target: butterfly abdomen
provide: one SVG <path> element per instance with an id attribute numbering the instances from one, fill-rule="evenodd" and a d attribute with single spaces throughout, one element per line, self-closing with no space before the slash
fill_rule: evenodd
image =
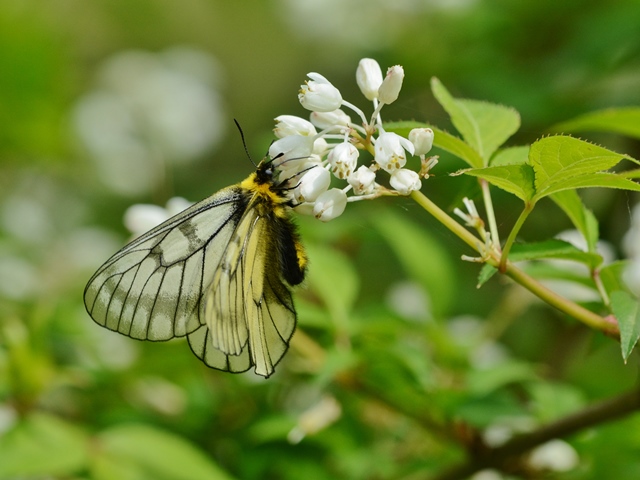
<path id="1" fill-rule="evenodd" d="M 280 262 L 280 269 L 283 277 L 289 285 L 294 286 L 300 284 L 304 279 L 306 271 L 307 262 L 307 258 L 298 233 L 296 227 L 289 218 L 277 218 L 273 223 L 275 241 L 274 244 L 277 251 L 277 256 Z"/>

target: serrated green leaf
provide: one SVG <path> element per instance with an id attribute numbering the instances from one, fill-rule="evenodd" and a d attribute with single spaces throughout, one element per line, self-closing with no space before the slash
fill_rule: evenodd
<path id="1" fill-rule="evenodd" d="M 513 245 L 512 249 L 509 255 L 509 259 L 513 261 L 519 261 L 545 259 L 553 258 L 554 259 L 564 259 L 579 262 L 595 268 L 602 263 L 602 257 L 597 254 L 585 252 L 579 249 L 570 243 L 556 239 L 552 239 L 540 242 L 522 244 L 518 243 Z"/>
<path id="2" fill-rule="evenodd" d="M 433 237 L 424 228 L 420 228 L 398 213 L 385 210 L 379 210 L 369 219 L 385 239 L 399 260 L 405 272 L 413 279 L 423 285 L 429 294 L 433 310 L 435 315 L 442 315 L 448 312 L 455 293 L 455 278 L 453 274 L 454 270 L 449 255 Z"/>
<path id="3" fill-rule="evenodd" d="M 129 424 L 110 428 L 97 436 L 100 447 L 100 452 L 108 457 L 112 464 L 115 460 L 119 464 L 127 466 L 126 470 L 132 478 L 152 478 L 156 480 L 229 480 L 233 478 L 218 466 L 203 452 L 190 443 L 175 435 L 151 426 Z"/>
<path id="4" fill-rule="evenodd" d="M 532 199 L 535 193 L 534 186 L 534 172 L 531 166 L 526 164 L 518 164 L 514 165 L 509 165 L 495 166 L 477 169 L 469 169 L 458 172 L 482 178 L 495 186 L 515 195 L 519 198 L 526 202 Z"/>
<path id="5" fill-rule="evenodd" d="M 481 101 L 464 99 L 455 99 L 438 79 L 434 77 L 431 82 L 432 90 L 435 97 L 449 115 L 453 124 L 465 140 L 480 156 L 483 160 L 482 166 L 488 165 L 489 160 L 498 147 L 502 145 L 510 136 L 517 131 L 520 125 L 520 117 L 518 112 L 513 108 Z"/>
<path id="6" fill-rule="evenodd" d="M 71 477 L 75 473 L 86 468 L 88 461 L 88 436 L 82 431 L 73 425 L 53 416 L 45 414 L 33 414 L 16 424 L 14 428 L 3 434 L 0 438 L 0 479 L 6 479 L 40 477 Z"/>
<path id="7" fill-rule="evenodd" d="M 499 150 L 491 159 L 490 165 L 493 166 L 520 164 L 524 164 L 528 163 L 528 158 L 530 147 L 528 146 L 518 146 L 514 147 L 511 147 Z"/>
<path id="8" fill-rule="evenodd" d="M 402 122 L 394 122 L 383 125 L 386 131 L 393 132 L 408 139 L 409 132 L 414 128 L 431 128 L 434 132 L 434 140 L 433 145 L 446 151 L 454 155 L 463 160 L 473 167 L 482 167 L 483 163 L 482 159 L 478 153 L 469 145 L 459 138 L 435 126 L 424 123 L 404 121 Z"/>
<path id="9" fill-rule="evenodd" d="M 600 186 L 581 181 L 582 177 L 604 171 L 616 165 L 626 156 L 575 138 L 566 136 L 553 136 L 540 139 L 532 144 L 529 155 L 529 161 L 535 172 L 535 178 L 536 200 L 555 192 L 570 188 L 578 188 L 577 186 Z M 556 184 L 566 184 L 572 181 L 576 182 L 576 187 L 566 187 L 558 188 Z"/>
<path id="10" fill-rule="evenodd" d="M 622 356 L 626 363 L 640 336 L 640 301 L 625 291 L 613 291 L 610 296 L 612 310 L 618 322 L 620 333 L 620 337 Z"/>
<path id="11" fill-rule="evenodd" d="M 615 173 L 600 172 L 598 173 L 587 174 L 574 177 L 566 178 L 562 180 L 559 179 L 547 187 L 544 191 L 536 193 L 533 200 L 535 202 L 544 197 L 554 193 L 572 189 L 593 187 L 622 189 L 632 191 L 640 191 L 640 184 L 627 179 Z"/>
<path id="12" fill-rule="evenodd" d="M 576 227 L 586 239 L 589 252 L 595 253 L 599 234 L 598 221 L 592 212 L 585 206 L 577 192 L 574 190 L 565 190 L 552 194 L 550 198 L 562 209 Z"/>
<path id="13" fill-rule="evenodd" d="M 588 113 L 558 124 L 554 125 L 551 130 L 559 132 L 592 131 L 612 132 L 640 139 L 640 107 L 627 107 L 625 108 L 614 108 L 601 110 Z"/>

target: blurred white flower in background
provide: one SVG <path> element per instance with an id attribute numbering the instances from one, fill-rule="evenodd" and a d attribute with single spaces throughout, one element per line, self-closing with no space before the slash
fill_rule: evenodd
<path id="1" fill-rule="evenodd" d="M 541 470 L 557 472 L 564 472 L 569 471 L 577 467 L 580 461 L 579 457 L 575 449 L 571 445 L 564 441 L 559 439 L 554 439 L 535 448 L 531 453 L 528 460 L 529 465 L 537 470 Z"/>
<path id="2" fill-rule="evenodd" d="M 552 290 L 574 301 L 585 302 L 601 300 L 600 294 L 595 289 L 581 285 L 573 281 L 568 281 L 561 279 L 545 279 L 541 282 Z M 568 272 L 588 277 L 590 275 L 589 268 L 585 265 L 574 261 L 561 259 L 550 259 L 545 262 Z M 563 231 L 554 236 L 555 238 L 569 243 L 578 249 L 587 252 L 588 250 L 587 242 L 582 233 L 575 229 Z M 603 267 L 609 264 L 616 260 L 615 249 L 609 242 L 601 240 L 596 243 L 596 251 L 603 259 Z"/>
<path id="3" fill-rule="evenodd" d="M 133 234 L 134 238 L 139 236 L 184 210 L 193 204 L 182 197 L 173 197 L 167 201 L 166 206 L 162 207 L 151 204 L 135 204 L 128 208 L 124 215 L 124 223 L 126 228 Z"/>
<path id="4" fill-rule="evenodd" d="M 293 444 L 299 443 L 305 436 L 315 434 L 329 426 L 339 419 L 342 413 L 342 409 L 340 404 L 333 396 L 325 395 L 309 408 L 299 415 L 297 424 L 289 433 L 287 437 L 288 441 Z"/>
<path id="5" fill-rule="evenodd" d="M 423 287 L 417 283 L 412 281 L 402 281 L 392 284 L 389 288 L 386 294 L 386 304 L 393 312 L 408 320 L 414 321 L 420 323 L 427 321 L 431 318 L 431 301 L 427 293 Z"/>
<path id="6" fill-rule="evenodd" d="M 623 279 L 627 287 L 633 292 L 635 296 L 640 298 L 640 202 L 632 210 L 630 227 L 623 238 L 622 245 L 623 250 L 630 262 L 623 272 Z"/>
<path id="7" fill-rule="evenodd" d="M 214 58 L 203 51 L 182 47 L 175 47 L 158 54 L 141 51 L 127 51 L 119 53 L 105 61 L 99 71 L 96 88 L 79 99 L 72 112 L 72 123 L 75 131 L 97 165 L 101 180 L 118 193 L 130 195 L 147 192 L 163 180 L 165 163 L 183 163 L 191 161 L 211 150 L 221 140 L 226 120 L 219 91 L 220 85 L 219 68 Z"/>

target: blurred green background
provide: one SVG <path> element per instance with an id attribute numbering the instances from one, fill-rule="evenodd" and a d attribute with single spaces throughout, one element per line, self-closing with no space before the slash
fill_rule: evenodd
<path id="1" fill-rule="evenodd" d="M 81 293 L 90 274 L 128 239 L 122 214 L 135 203 L 164 204 L 175 195 L 196 201 L 252 172 L 232 119 L 240 121 L 253 159 L 260 159 L 272 139 L 273 118 L 280 114 L 307 115 L 297 102 L 297 91 L 308 71 L 320 72 L 342 91 L 344 98 L 370 111 L 354 81 L 359 58 L 375 57 L 383 68 L 403 64 L 406 76 L 399 100 L 384 110 L 385 120 L 422 120 L 454 131 L 429 91 L 429 78 L 437 75 L 454 95 L 511 105 L 522 114 L 522 128 L 510 144 L 532 143 L 552 124 L 595 109 L 640 104 L 640 1 L 376 0 L 241 0 L 93 0 L 6 0 L 0 3 L 0 478 L 132 479 L 263 478 L 427 478 L 463 458 L 464 433 L 470 429 L 486 435 L 527 431 L 599 399 L 625 391 L 637 382 L 637 356 L 623 366 L 617 343 L 594 334 L 531 299 L 520 290 L 497 280 L 476 291 L 477 265 L 459 263 L 463 245 L 406 198 L 351 204 L 345 215 L 327 224 L 298 219 L 311 256 L 310 279 L 297 295 L 300 325 L 291 349 L 271 379 L 212 371 L 200 364 L 183 341 L 147 345 L 99 328 L 84 311 Z M 620 479 L 640 477 L 640 419 L 637 415 L 567 439 L 579 461 L 552 478 L 601 478 L 611 465 L 618 465 Z M 601 221 L 601 234 L 618 256 L 635 196 L 600 190 L 584 196 Z M 446 176 L 464 165 L 443 153 L 435 175 L 422 191 L 449 212 L 469 193 L 466 180 Z M 522 234 L 529 240 L 548 239 L 570 223 L 551 205 L 533 215 Z M 505 233 L 517 218 L 519 206 L 497 191 L 494 202 Z M 638 141 L 606 135 L 588 138 L 640 159 Z"/>

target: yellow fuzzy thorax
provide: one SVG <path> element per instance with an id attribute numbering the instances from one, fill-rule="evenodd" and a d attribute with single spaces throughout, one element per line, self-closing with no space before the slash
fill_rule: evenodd
<path id="1" fill-rule="evenodd" d="M 269 203 L 273 212 L 277 217 L 286 218 L 288 209 L 287 206 L 288 199 L 282 196 L 276 191 L 273 190 L 273 182 L 259 182 L 257 179 L 257 174 L 254 172 L 239 184 L 240 188 L 250 192 L 255 196 L 260 197 L 261 201 Z"/>

